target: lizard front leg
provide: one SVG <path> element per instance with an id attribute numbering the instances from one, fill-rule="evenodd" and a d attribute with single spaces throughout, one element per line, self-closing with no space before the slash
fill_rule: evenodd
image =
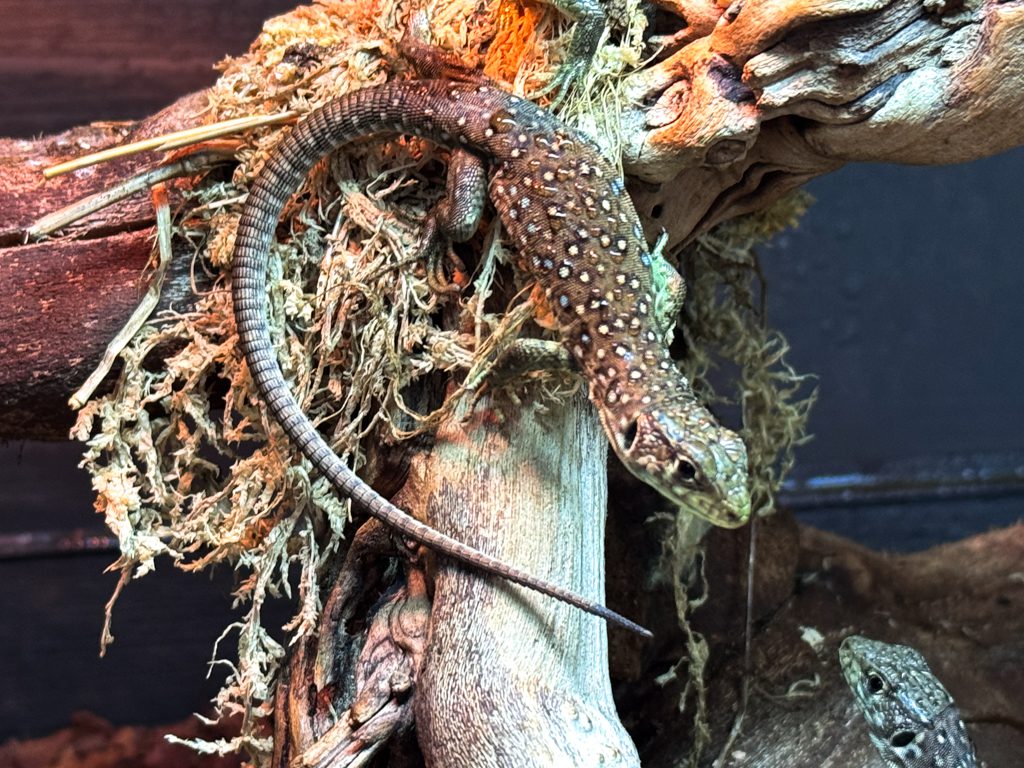
<path id="1" fill-rule="evenodd" d="M 684 278 L 664 256 L 664 248 L 667 243 L 667 234 L 663 232 L 651 250 L 651 266 L 653 277 L 654 298 L 653 307 L 653 319 L 666 345 L 671 343 L 677 321 L 684 305 L 687 289 Z"/>
<path id="2" fill-rule="evenodd" d="M 563 345 L 554 341 L 542 339 L 521 338 L 515 340 L 507 347 L 499 351 L 493 361 L 480 367 L 475 376 L 472 370 L 465 383 L 465 389 L 483 394 L 483 384 L 500 387 L 535 371 L 579 371 L 578 367 Z"/>
<path id="3" fill-rule="evenodd" d="M 433 208 L 424 221 L 420 251 L 420 257 L 426 264 L 428 286 L 436 293 L 457 293 L 462 289 L 458 282 L 447 279 L 444 272 L 443 256 L 447 254 L 457 273 L 465 267 L 455 254 L 450 251 L 449 244 L 453 242 L 459 243 L 467 241 L 478 230 L 487 195 L 487 177 L 485 163 L 479 156 L 462 149 L 453 149 L 450 156 L 445 195 Z"/>
<path id="4" fill-rule="evenodd" d="M 555 108 L 565 97 L 571 84 L 585 75 L 592 65 L 607 23 L 607 17 L 599 0 L 550 0 L 551 5 L 577 22 L 562 63 L 550 82 L 531 96 L 536 97 L 556 92 L 550 107 Z"/>

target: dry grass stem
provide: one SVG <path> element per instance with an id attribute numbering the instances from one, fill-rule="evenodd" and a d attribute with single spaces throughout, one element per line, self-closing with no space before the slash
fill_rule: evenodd
<path id="1" fill-rule="evenodd" d="M 297 113 L 290 111 L 285 111 L 270 115 L 255 115 L 226 120 L 211 124 L 168 133 L 84 155 L 42 170 L 43 176 L 48 179 L 93 165 L 147 151 L 166 151 L 270 125 L 275 125 L 291 122 L 297 117 Z"/>

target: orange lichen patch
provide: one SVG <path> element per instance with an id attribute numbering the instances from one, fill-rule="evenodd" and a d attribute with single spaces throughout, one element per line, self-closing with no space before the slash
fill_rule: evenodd
<path id="1" fill-rule="evenodd" d="M 456 268 L 452 271 L 451 278 L 451 282 L 460 289 L 465 289 L 469 287 L 471 276 L 466 270 Z"/>
<path id="2" fill-rule="evenodd" d="M 537 58 L 537 32 L 545 14 L 546 6 L 527 0 L 500 0 L 496 5 L 495 34 L 488 48 L 484 63 L 484 73 L 490 77 L 508 82 L 513 81 L 525 61 Z"/>
<path id="3" fill-rule="evenodd" d="M 534 322 L 539 326 L 548 330 L 553 331 L 557 330 L 559 326 L 558 322 L 543 290 L 539 284 L 535 284 L 531 291 L 529 301 L 536 307 L 534 318 Z"/>

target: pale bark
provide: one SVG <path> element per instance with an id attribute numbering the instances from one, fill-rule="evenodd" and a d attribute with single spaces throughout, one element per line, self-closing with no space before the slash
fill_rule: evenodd
<path id="1" fill-rule="evenodd" d="M 602 621 L 543 596 L 442 561 L 438 565 L 431 617 L 431 634 L 416 694 L 416 723 L 430 765 L 498 768 L 590 765 L 639 766 L 637 753 L 617 718 L 608 675 L 608 629 Z M 606 440 L 592 407 L 581 393 L 569 403 L 542 408 L 532 397 L 515 406 L 506 400 L 483 400 L 466 422 L 453 421 L 440 431 L 435 449 L 415 469 L 415 478 L 402 496 L 413 506 L 408 492 L 427 499 L 427 519 L 440 530 L 583 595 L 604 601 L 604 519 L 607 507 Z"/>

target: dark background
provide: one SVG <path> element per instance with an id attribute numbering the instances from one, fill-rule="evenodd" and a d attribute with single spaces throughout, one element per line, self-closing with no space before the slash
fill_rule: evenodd
<path id="1" fill-rule="evenodd" d="M 800 450 L 798 469 L 783 498 L 806 522 L 843 533 L 877 548 L 915 550 L 1015 521 L 1024 509 L 1024 363 L 1019 328 L 1024 320 L 1024 266 L 1020 262 L 1024 225 L 1017 185 L 1024 176 L 1024 150 L 967 165 L 935 168 L 851 166 L 809 185 L 817 201 L 799 227 L 761 250 L 768 283 L 770 322 L 789 337 L 795 368 L 818 375 L 820 394 L 810 425 L 816 439 Z M 166 562 L 157 573 L 128 586 L 115 612 L 115 642 L 104 661 L 96 658 L 104 605 L 116 580 L 101 571 L 115 558 L 111 552 L 58 557 L 13 557 L 0 546 L 0 738 L 38 736 L 65 724 L 71 711 L 87 708 L 120 723 L 167 722 L 204 708 L 224 674 L 202 677 L 217 635 L 231 620 L 231 575 L 221 572 L 210 579 L 179 574 Z M 141 118 L 189 91 L 210 85 L 216 76 L 210 65 L 226 54 L 243 52 L 266 18 L 294 6 L 289 0 L 179 0 L 174 3 L 119 0 L 0 0 L 0 135 L 29 137 L 93 120 Z M 87 477 L 75 467 L 81 449 L 71 444 L 8 443 L 0 446 L 0 543 L 17 544 L 14 534 L 97 527 Z"/>

